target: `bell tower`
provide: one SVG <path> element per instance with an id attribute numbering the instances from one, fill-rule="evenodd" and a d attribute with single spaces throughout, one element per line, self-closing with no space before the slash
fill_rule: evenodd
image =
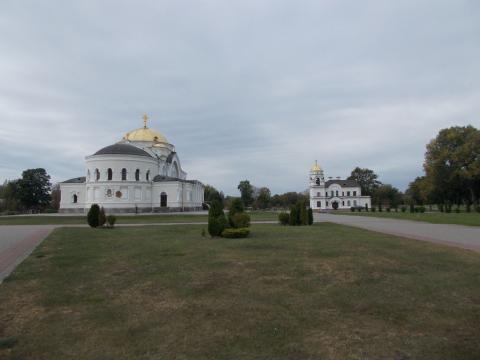
<path id="1" fill-rule="evenodd" d="M 312 167 L 310 171 L 310 176 L 309 181 L 310 179 L 310 188 L 317 187 L 324 187 L 325 183 L 324 177 L 324 173 L 320 166 L 318 164 L 316 160 L 315 163 Z"/>

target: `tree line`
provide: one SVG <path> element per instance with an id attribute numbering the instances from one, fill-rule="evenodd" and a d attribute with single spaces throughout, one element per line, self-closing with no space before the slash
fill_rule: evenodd
<path id="1" fill-rule="evenodd" d="M 58 210 L 60 199 L 59 185 L 52 187 L 50 177 L 44 168 L 37 168 L 35 169 L 28 169 L 22 172 L 22 177 L 18 179 L 5 181 L 0 187 L 0 211 L 9 213 L 26 212 L 43 212 L 47 210 Z"/>
<path id="2" fill-rule="evenodd" d="M 469 212 L 472 206 L 480 212 L 480 131 L 472 126 L 456 126 L 441 130 L 435 138 L 427 145 L 423 167 L 424 175 L 417 178 L 410 183 L 406 193 L 410 201 L 416 204 L 436 204 L 440 210 L 450 212 L 454 204 L 458 210 L 463 205 Z"/>

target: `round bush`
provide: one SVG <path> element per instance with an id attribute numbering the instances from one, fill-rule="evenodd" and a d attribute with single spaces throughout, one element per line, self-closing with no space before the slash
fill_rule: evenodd
<path id="1" fill-rule="evenodd" d="M 239 212 L 241 213 L 236 213 L 231 219 L 231 225 L 235 228 L 245 228 L 250 226 L 250 216 L 247 214 L 243 212 Z"/>

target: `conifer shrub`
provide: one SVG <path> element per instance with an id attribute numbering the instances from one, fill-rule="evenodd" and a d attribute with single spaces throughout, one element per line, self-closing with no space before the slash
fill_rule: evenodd
<path id="1" fill-rule="evenodd" d="M 247 228 L 227 228 L 222 231 L 221 236 L 225 238 L 244 238 L 249 236 L 250 232 L 251 231 Z"/>
<path id="2" fill-rule="evenodd" d="M 368 204 L 365 204 L 365 211 L 368 212 L 369 210 Z"/>
<path id="3" fill-rule="evenodd" d="M 290 215 L 288 213 L 284 212 L 280 213 L 279 212 L 278 217 L 279 223 L 282 225 L 289 225 L 290 217 Z"/>
<path id="4" fill-rule="evenodd" d="M 209 234 L 213 237 L 217 236 L 221 236 L 224 229 L 227 228 L 228 223 L 223 210 L 223 206 L 218 200 L 214 200 L 211 205 L 209 210 L 208 219 L 208 230 Z"/>
<path id="5" fill-rule="evenodd" d="M 90 227 L 91 227 L 95 228 L 99 226 L 99 217 L 100 209 L 98 205 L 96 204 L 92 204 L 87 214 L 87 221 Z"/>
<path id="6" fill-rule="evenodd" d="M 99 214 L 99 221 L 98 225 L 99 227 L 103 227 L 107 221 L 105 211 L 103 207 L 103 205 L 100 209 Z"/>
<path id="7" fill-rule="evenodd" d="M 114 227 L 117 219 L 116 216 L 112 215 L 108 215 L 106 218 L 106 222 L 107 221 L 109 227 L 112 228 Z"/>
<path id="8" fill-rule="evenodd" d="M 313 212 L 312 208 L 308 208 L 308 225 L 313 225 Z"/>
<path id="9" fill-rule="evenodd" d="M 308 225 L 309 220 L 308 217 L 308 210 L 305 203 L 298 203 L 297 205 L 300 209 L 300 224 L 298 225 Z"/>
<path id="10" fill-rule="evenodd" d="M 297 208 L 296 206 L 292 206 L 290 209 L 289 220 L 289 225 L 291 226 L 295 226 L 298 224 L 297 221 L 298 218 L 297 213 Z"/>
<path id="11" fill-rule="evenodd" d="M 250 226 L 250 217 L 247 213 L 243 212 L 239 212 L 239 213 L 234 214 L 232 218 L 230 220 L 230 225 L 234 228 L 246 228 Z"/>

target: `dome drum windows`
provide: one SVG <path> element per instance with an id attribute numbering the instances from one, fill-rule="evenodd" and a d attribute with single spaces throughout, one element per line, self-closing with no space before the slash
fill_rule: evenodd
<path id="1" fill-rule="evenodd" d="M 99 181 L 100 179 L 100 171 L 97 169 L 99 168 L 95 169 L 95 181 Z"/>
<path id="2" fill-rule="evenodd" d="M 107 173 L 107 177 L 108 181 L 111 181 L 113 177 L 113 172 L 111 168 L 108 168 Z"/>
<path id="3" fill-rule="evenodd" d="M 136 169 L 135 174 L 135 181 L 140 181 L 140 170 L 138 169 Z"/>
<path id="4" fill-rule="evenodd" d="M 125 168 L 123 168 L 121 172 L 121 177 L 122 181 L 126 181 L 127 179 L 127 169 Z"/>
<path id="5" fill-rule="evenodd" d="M 150 171 L 149 169 L 146 173 L 146 181 L 149 181 L 150 177 Z"/>

